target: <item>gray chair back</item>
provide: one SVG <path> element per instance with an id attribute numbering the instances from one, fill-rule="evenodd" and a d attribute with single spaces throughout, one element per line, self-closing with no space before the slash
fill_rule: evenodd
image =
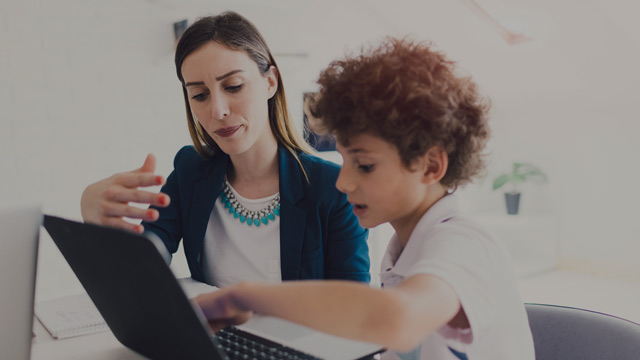
<path id="1" fill-rule="evenodd" d="M 533 338 L 536 354 L 536 360 L 640 360 L 640 324 L 635 323 L 618 317 L 583 309 L 562 306 L 525 303 Z"/>

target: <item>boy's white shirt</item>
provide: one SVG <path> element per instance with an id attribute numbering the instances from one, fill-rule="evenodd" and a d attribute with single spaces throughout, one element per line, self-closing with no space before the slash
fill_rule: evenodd
<path id="1" fill-rule="evenodd" d="M 473 222 L 459 213 L 457 197 L 451 194 L 442 198 L 428 210 L 415 227 L 404 250 L 396 234 L 392 237 L 382 261 L 380 278 L 383 287 L 394 287 L 409 277 L 419 274 L 429 274 L 444 280 L 454 289 L 470 322 L 471 329 L 457 329 L 445 325 L 429 336 L 413 351 L 403 354 L 387 351 L 381 359 L 424 360 L 459 359 L 448 347 L 465 354 L 470 360 L 479 359 L 505 360 L 509 359 L 534 360 L 534 347 L 525 308 L 518 292 L 510 257 L 504 246 Z"/>

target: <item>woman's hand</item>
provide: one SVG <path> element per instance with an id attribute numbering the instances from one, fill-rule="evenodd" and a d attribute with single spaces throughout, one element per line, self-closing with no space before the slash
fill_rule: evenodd
<path id="1" fill-rule="evenodd" d="M 152 205 L 159 207 L 167 207 L 171 201 L 167 194 L 139 190 L 138 187 L 143 187 L 163 185 L 165 180 L 162 176 L 155 175 L 156 159 L 153 154 L 149 154 L 141 168 L 129 172 L 119 173 L 90 185 L 84 191 L 81 198 L 81 213 L 85 222 L 115 227 L 140 233 L 144 230 L 142 225 L 129 223 L 123 217 L 148 221 L 156 221 L 160 215 L 156 209 L 143 209 L 128 205 L 132 202 Z"/>
<path id="2" fill-rule="evenodd" d="M 194 300 L 199 305 L 208 321 L 212 330 L 216 332 L 229 325 L 237 325 L 247 322 L 251 317 L 253 312 L 244 308 L 234 296 L 234 290 L 240 285 L 236 285 L 205 294 L 198 295 Z"/>

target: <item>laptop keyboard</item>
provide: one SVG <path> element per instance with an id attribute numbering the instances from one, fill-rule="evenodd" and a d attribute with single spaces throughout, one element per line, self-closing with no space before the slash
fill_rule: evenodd
<path id="1" fill-rule="evenodd" d="M 262 360 L 282 360 L 321 359 L 285 346 L 254 335 L 232 326 L 228 326 L 215 334 L 222 347 L 231 360 L 239 359 Z"/>

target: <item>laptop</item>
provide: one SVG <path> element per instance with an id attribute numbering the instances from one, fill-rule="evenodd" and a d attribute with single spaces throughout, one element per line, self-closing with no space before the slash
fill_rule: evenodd
<path id="1" fill-rule="evenodd" d="M 44 226 L 47 230 L 119 342 L 136 352 L 152 359 L 204 359 L 208 360 L 229 359 L 333 359 L 337 360 L 358 359 L 369 359 L 384 349 L 378 345 L 335 337 L 294 323 L 271 317 L 260 316 L 252 320 L 254 326 L 231 326 L 217 333 L 212 333 L 199 307 L 190 301 L 167 264 L 166 249 L 160 240 L 151 233 L 140 235 L 112 228 L 72 221 L 45 214 Z M 282 352 L 289 352 L 294 355 L 287 355 Z"/>
<path id="2" fill-rule="evenodd" d="M 42 220 L 42 216 L 39 205 L 18 205 L 16 206 L 0 208 L 0 285 L 1 289 L 0 294 L 0 359 L 7 359 L 26 360 L 30 358 L 33 322 L 33 312 L 39 231 Z"/>

